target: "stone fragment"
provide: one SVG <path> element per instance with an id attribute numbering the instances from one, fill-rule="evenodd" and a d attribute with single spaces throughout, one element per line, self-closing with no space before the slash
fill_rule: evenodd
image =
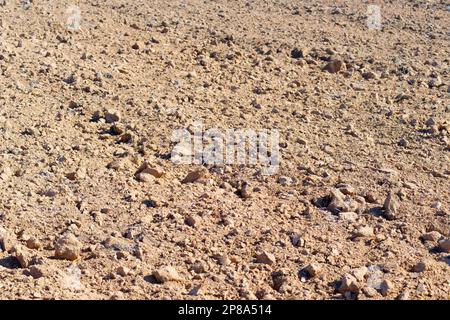
<path id="1" fill-rule="evenodd" d="M 262 253 L 258 255 L 256 259 L 258 263 L 268 264 L 270 265 L 275 264 L 276 260 L 275 256 L 272 254 L 266 251 L 263 251 Z"/>
<path id="2" fill-rule="evenodd" d="M 310 277 L 316 277 L 320 275 L 322 271 L 322 268 L 320 264 L 316 263 L 310 263 L 312 264 L 308 264 L 305 268 L 304 266 L 303 271 L 307 273 Z"/>
<path id="3" fill-rule="evenodd" d="M 394 287 L 392 282 L 388 280 L 384 280 L 381 282 L 380 289 L 380 293 L 385 297 L 392 291 Z"/>
<path id="4" fill-rule="evenodd" d="M 105 121 L 108 123 L 112 123 L 120 121 L 121 117 L 121 116 L 120 112 L 114 109 L 108 109 L 104 114 Z"/>

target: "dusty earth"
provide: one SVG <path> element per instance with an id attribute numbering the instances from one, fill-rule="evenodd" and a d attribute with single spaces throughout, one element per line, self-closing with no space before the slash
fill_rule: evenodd
<path id="1" fill-rule="evenodd" d="M 450 299 L 449 181 L 450 67 L 450 9 L 446 0 L 389 1 L 267 0 L 230 1 L 220 0 L 135 0 L 81 1 L 0 0 L 0 299 Z M 278 129 L 281 160 L 277 174 L 261 175 L 262 164 L 175 165 L 171 160 L 173 131 L 191 127 L 194 121 L 201 121 L 206 129 Z M 379 5 L 381 25 L 371 25 L 369 5 Z"/>

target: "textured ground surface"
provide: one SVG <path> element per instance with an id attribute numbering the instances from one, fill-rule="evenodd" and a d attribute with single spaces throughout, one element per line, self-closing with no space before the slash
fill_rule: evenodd
<path id="1" fill-rule="evenodd" d="M 450 299 L 449 183 L 450 65 L 450 12 L 445 1 L 375 1 L 381 10 L 382 31 L 367 28 L 367 5 L 362 1 L 274 1 L 175 0 L 39 1 L 0 0 L 0 299 L 142 299 Z M 282 160 L 277 174 L 263 177 L 260 165 L 203 166 L 175 165 L 170 159 L 172 130 L 190 127 L 194 121 L 202 121 L 205 128 L 279 129 Z M 77 7 L 81 15 L 80 30 L 68 30 L 66 23 Z M 204 175 L 194 183 L 181 183 L 188 173 L 197 170 Z M 331 61 L 339 61 L 340 71 L 333 74 L 321 69 Z M 136 174 L 144 162 L 153 174 Z M 393 202 L 382 207 L 390 191 Z"/>

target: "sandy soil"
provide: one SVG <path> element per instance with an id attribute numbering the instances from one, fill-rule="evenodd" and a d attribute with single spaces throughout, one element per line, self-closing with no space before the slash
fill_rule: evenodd
<path id="1" fill-rule="evenodd" d="M 450 10 L 446 1 L 431 0 L 405 1 L 254 0 L 242 1 L 208 0 L 106 0 L 52 1 L 0 0 L 0 299 L 450 299 L 449 159 L 450 89 Z M 263 164 L 175 164 L 171 159 L 173 131 L 189 128 L 198 120 L 207 128 L 230 129 L 279 130 L 281 163 L 275 175 L 262 175 Z M 380 8 L 381 25 L 377 24 L 376 15 L 368 5 Z"/>

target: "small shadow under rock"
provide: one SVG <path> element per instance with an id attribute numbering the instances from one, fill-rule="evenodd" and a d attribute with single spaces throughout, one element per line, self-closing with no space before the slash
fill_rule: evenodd
<path id="1" fill-rule="evenodd" d="M 316 199 L 312 199 L 311 202 L 314 205 L 319 208 L 327 208 L 331 202 L 331 197 L 329 196 L 325 196 Z"/>
<path id="2" fill-rule="evenodd" d="M 383 216 L 383 208 L 381 207 L 373 207 L 368 210 L 369 213 L 374 216 L 379 217 Z"/>
<path id="3" fill-rule="evenodd" d="M 157 284 L 159 283 L 153 275 L 146 275 L 148 276 L 144 276 L 144 280 L 152 284 Z"/>
<path id="4" fill-rule="evenodd" d="M 442 261 L 448 265 L 449 267 L 450 265 L 450 254 L 449 256 L 443 257 L 442 257 L 441 261 Z"/>
<path id="5" fill-rule="evenodd" d="M 172 153 L 155 153 L 154 155 L 159 158 L 163 160 L 170 160 L 172 155 L 170 154 Z"/>
<path id="6" fill-rule="evenodd" d="M 0 261 L 0 266 L 10 269 L 15 269 L 20 268 L 20 264 L 18 260 L 15 257 L 11 256 L 7 256 L 9 257 L 1 258 Z"/>

